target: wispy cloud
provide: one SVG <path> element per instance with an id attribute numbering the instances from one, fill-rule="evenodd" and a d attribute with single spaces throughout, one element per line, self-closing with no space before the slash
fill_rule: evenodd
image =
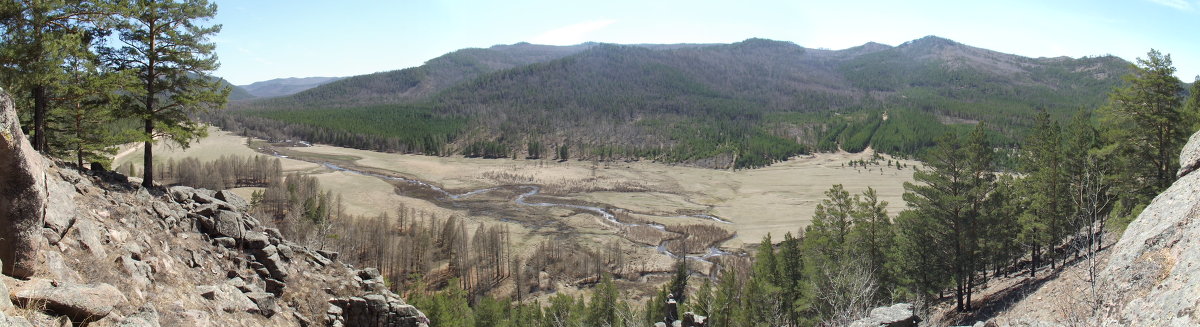
<path id="1" fill-rule="evenodd" d="M 1193 10 L 1193 4 L 1188 0 L 1146 0 L 1160 5 L 1161 5 L 1184 11 L 1189 11 Z"/>
<path id="2" fill-rule="evenodd" d="M 616 22 L 616 20 L 607 19 L 605 20 L 596 20 L 583 22 L 558 28 L 544 32 L 530 39 L 529 42 L 537 44 L 560 45 L 571 45 L 589 41 L 587 38 L 589 34 L 602 29 Z"/>

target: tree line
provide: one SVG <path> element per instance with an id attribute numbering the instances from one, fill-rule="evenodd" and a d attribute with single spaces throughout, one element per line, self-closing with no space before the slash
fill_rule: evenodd
<path id="1" fill-rule="evenodd" d="M 30 108 L 19 112 L 35 149 L 47 154 L 71 158 L 81 167 L 85 161 L 107 162 L 117 143 L 145 142 L 143 185 L 153 186 L 155 171 L 151 143 L 168 140 L 185 146 L 205 134 L 205 128 L 191 117 L 195 113 L 223 107 L 230 91 L 223 81 L 210 75 L 218 66 L 211 37 L 220 31 L 221 25 L 202 25 L 216 14 L 217 7 L 206 0 L 188 1 L 135 1 L 121 0 L 87 1 L 54 0 L 50 1 L 6 1 L 0 5 L 0 80 L 6 90 L 13 92 L 20 108 Z"/>

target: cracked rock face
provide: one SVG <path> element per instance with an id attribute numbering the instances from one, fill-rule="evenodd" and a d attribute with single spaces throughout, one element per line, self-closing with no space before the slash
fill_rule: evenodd
<path id="1" fill-rule="evenodd" d="M 33 256 L 36 252 L 42 238 L 40 228 L 47 212 L 46 161 L 32 147 L 21 131 L 12 99 L 0 88 L 0 240 L 0 260 L 4 262 L 3 270 L 5 274 L 17 277 L 27 277 L 32 274 Z M 66 220 L 64 217 L 52 217 L 53 221 L 60 222 Z"/>
<path id="2" fill-rule="evenodd" d="M 1111 300 L 1105 310 L 1115 313 L 1115 325 L 1138 326 L 1200 326 L 1200 277 L 1200 174 L 1194 171 L 1200 164 L 1200 133 L 1195 133 L 1180 154 L 1180 178 L 1166 190 L 1157 196 L 1127 228 L 1118 243 L 1112 247 L 1112 255 L 1100 276 Z"/>

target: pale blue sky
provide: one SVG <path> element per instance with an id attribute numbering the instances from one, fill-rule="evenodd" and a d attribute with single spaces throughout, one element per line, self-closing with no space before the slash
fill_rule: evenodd
<path id="1" fill-rule="evenodd" d="M 872 41 L 893 45 L 932 34 L 974 46 L 1031 57 L 1116 55 L 1131 61 L 1153 48 L 1171 54 L 1180 78 L 1189 82 L 1200 73 L 1200 0 L 1115 0 L 901 1 L 810 0 L 778 1 L 667 1 L 653 0 L 553 1 L 517 0 L 494 1 L 348 0 L 337 1 L 275 0 L 217 0 L 219 11 L 212 23 L 224 24 L 223 31 L 215 38 L 222 67 L 215 73 L 238 85 L 282 77 L 347 76 L 412 67 L 456 49 L 522 42 L 565 45 L 591 41 L 615 43 L 727 43 L 757 37 L 794 42 L 804 47 L 842 49 Z"/>

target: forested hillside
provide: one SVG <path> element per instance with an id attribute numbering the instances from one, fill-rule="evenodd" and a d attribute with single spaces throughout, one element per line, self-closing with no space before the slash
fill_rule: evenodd
<path id="1" fill-rule="evenodd" d="M 305 77 L 303 78 L 279 78 L 266 81 L 261 81 L 246 85 L 238 86 L 256 97 L 273 97 L 289 95 L 293 94 L 340 79 L 340 77 Z"/>
<path id="2" fill-rule="evenodd" d="M 1096 108 L 1129 70 L 1129 63 L 1116 57 L 1064 58 L 1028 58 L 977 48 L 930 36 L 893 47 L 874 43 L 843 50 L 808 49 L 788 42 L 754 39 L 731 44 L 678 46 L 590 44 L 562 47 L 521 44 L 461 50 L 434 59 L 419 67 L 347 78 L 286 97 L 237 103 L 234 112 L 212 119 L 222 127 L 267 136 L 284 134 L 313 141 L 378 150 L 494 157 L 560 157 L 564 159 L 648 159 L 720 168 L 762 166 L 806 151 L 861 150 L 869 146 L 904 156 L 922 151 L 941 133 L 980 121 L 987 121 L 1001 144 L 1023 136 L 1037 109 L 1044 109 L 1056 118 L 1064 118 L 1079 108 Z M 464 122 L 451 131 L 440 127 L 426 132 L 396 129 L 386 120 L 372 117 L 405 115 Z M 487 148 L 487 153 L 463 150 Z"/>

